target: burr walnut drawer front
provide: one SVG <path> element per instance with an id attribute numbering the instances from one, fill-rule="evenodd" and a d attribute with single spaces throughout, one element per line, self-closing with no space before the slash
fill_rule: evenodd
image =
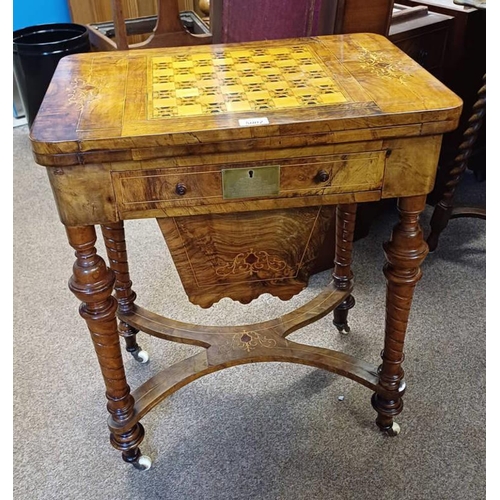
<path id="1" fill-rule="evenodd" d="M 113 183 L 119 207 L 126 210 L 133 210 L 216 204 L 247 199 L 301 197 L 364 191 L 378 190 L 382 189 L 386 151 L 369 152 L 302 158 L 291 160 L 271 160 L 233 164 L 143 169 L 119 171 L 112 171 Z"/>

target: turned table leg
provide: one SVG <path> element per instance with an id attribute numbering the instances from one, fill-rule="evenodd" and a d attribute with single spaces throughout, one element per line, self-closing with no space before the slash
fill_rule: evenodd
<path id="1" fill-rule="evenodd" d="M 403 348 L 410 310 L 415 287 L 422 275 L 420 266 L 428 252 L 428 246 L 424 240 L 418 217 L 425 207 L 426 199 L 424 195 L 399 199 L 398 207 L 400 218 L 393 230 L 391 240 L 383 245 L 387 261 L 384 267 L 384 272 L 387 281 L 386 308 L 386 322 L 384 348 L 381 355 L 382 363 L 379 368 L 379 384 L 389 396 L 383 397 L 376 393 L 372 397 L 372 405 L 378 413 L 376 424 L 381 430 L 393 435 L 399 433 L 399 427 L 393 420 L 403 409 L 402 397 L 405 389 L 404 372 L 401 365 L 404 359 Z"/>
<path id="2" fill-rule="evenodd" d="M 115 278 L 114 274 L 95 250 L 96 235 L 94 226 L 66 227 L 69 243 L 75 249 L 76 261 L 73 267 L 73 274 L 69 282 L 69 288 L 82 303 L 80 307 L 80 314 L 85 320 L 89 329 L 106 387 L 107 408 L 112 420 L 118 425 L 126 423 L 133 416 L 135 403 L 126 380 L 120 346 L 116 317 L 117 301 L 112 295 Z M 112 446 L 122 452 L 123 459 L 140 469 L 150 468 L 150 459 L 141 455 L 138 447 L 144 437 L 144 430 L 141 424 L 137 423 L 125 432 L 112 429 L 110 437 Z"/>
<path id="3" fill-rule="evenodd" d="M 125 236 L 123 220 L 115 223 L 110 223 L 101 226 L 102 233 L 104 238 L 107 253 L 110 267 L 114 272 L 116 279 L 114 287 L 120 313 L 127 314 L 134 312 L 134 302 L 136 298 L 136 294 L 132 289 L 132 282 L 130 279 Z M 142 363 L 147 363 L 150 355 L 137 344 L 136 334 L 140 331 L 121 320 L 118 327 L 120 335 L 125 339 L 126 349 L 136 360 Z"/>
<path id="4" fill-rule="evenodd" d="M 345 290 L 351 286 L 353 275 L 351 269 L 353 240 L 356 216 L 357 204 L 350 204 L 338 205 L 336 209 L 336 237 L 334 267 L 332 275 L 335 287 L 340 290 Z M 355 304 L 355 298 L 350 294 L 338 307 L 334 309 L 334 316 L 333 323 L 340 333 L 348 334 L 350 330 L 347 322 L 348 312 Z"/>

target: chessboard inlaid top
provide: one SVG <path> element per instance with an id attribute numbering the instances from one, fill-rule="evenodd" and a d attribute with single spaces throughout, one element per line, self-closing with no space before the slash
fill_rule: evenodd
<path id="1" fill-rule="evenodd" d="M 215 50 L 205 47 L 191 53 L 148 57 L 148 119 L 155 119 L 209 115 L 224 113 L 253 112 L 266 113 L 270 110 L 288 109 L 327 105 L 352 101 L 330 73 L 324 62 L 306 44 L 292 44 L 273 47 L 241 48 L 222 48 Z"/>
<path id="2" fill-rule="evenodd" d="M 88 53 L 68 56 L 61 60 L 31 130 L 31 138 L 34 152 L 46 155 L 64 154 L 94 150 L 112 151 L 121 149 L 217 142 L 288 135 L 301 135 L 350 130 L 379 130 L 382 135 L 387 128 L 432 123 L 436 133 L 454 129 L 461 110 L 461 100 L 383 36 L 370 34 L 354 34 L 248 43 Z"/>

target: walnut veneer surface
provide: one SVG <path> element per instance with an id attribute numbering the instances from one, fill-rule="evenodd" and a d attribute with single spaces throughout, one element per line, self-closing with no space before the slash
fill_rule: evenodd
<path id="1" fill-rule="evenodd" d="M 455 129 L 461 113 L 461 100 L 385 38 L 371 33 L 247 43 L 83 54 L 66 57 L 60 62 L 30 133 L 35 160 L 46 167 L 60 216 L 77 257 L 69 287 L 84 302 L 80 311 L 89 326 L 107 389 L 111 441 L 126 461 L 143 468 L 139 446 L 145 434 L 139 419 L 172 392 L 200 376 L 236 364 L 260 361 L 284 361 L 310 364 L 345 375 L 372 389 L 378 428 L 396 434 L 393 418 L 402 411 L 403 379 L 403 343 L 414 288 L 420 277 L 419 265 L 428 251 L 417 220 L 433 187 L 443 133 Z M 163 318 L 136 305 L 128 268 L 123 220 L 156 217 L 190 301 L 205 308 L 226 296 L 246 304 L 266 292 L 286 300 L 304 289 L 334 209 L 337 217 L 333 283 L 313 301 L 288 315 L 261 324 L 221 328 L 192 325 Z M 400 221 L 384 249 L 388 262 L 384 269 L 388 284 L 385 346 L 379 368 L 341 353 L 287 341 L 286 335 L 334 310 L 334 326 L 348 332 L 347 313 L 354 306 L 350 265 L 357 203 L 399 197 Z M 128 351 L 137 356 L 136 334 L 140 330 L 171 341 L 191 343 L 206 348 L 204 352 L 166 369 L 132 393 L 127 385 L 117 334 L 124 336 Z M 96 254 L 94 225 L 102 225 L 110 267 Z"/>

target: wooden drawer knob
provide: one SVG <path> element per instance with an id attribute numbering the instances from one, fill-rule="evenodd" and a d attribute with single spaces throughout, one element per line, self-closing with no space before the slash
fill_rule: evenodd
<path id="1" fill-rule="evenodd" d="M 316 177 L 317 181 L 318 182 L 322 182 L 320 183 L 326 182 L 329 180 L 330 176 L 328 172 L 324 170 L 320 170 L 322 171 L 319 171 Z"/>
<path id="2" fill-rule="evenodd" d="M 176 194 L 180 195 L 181 196 L 186 194 L 187 190 L 186 186 L 182 183 L 178 183 L 176 186 L 175 190 Z"/>

